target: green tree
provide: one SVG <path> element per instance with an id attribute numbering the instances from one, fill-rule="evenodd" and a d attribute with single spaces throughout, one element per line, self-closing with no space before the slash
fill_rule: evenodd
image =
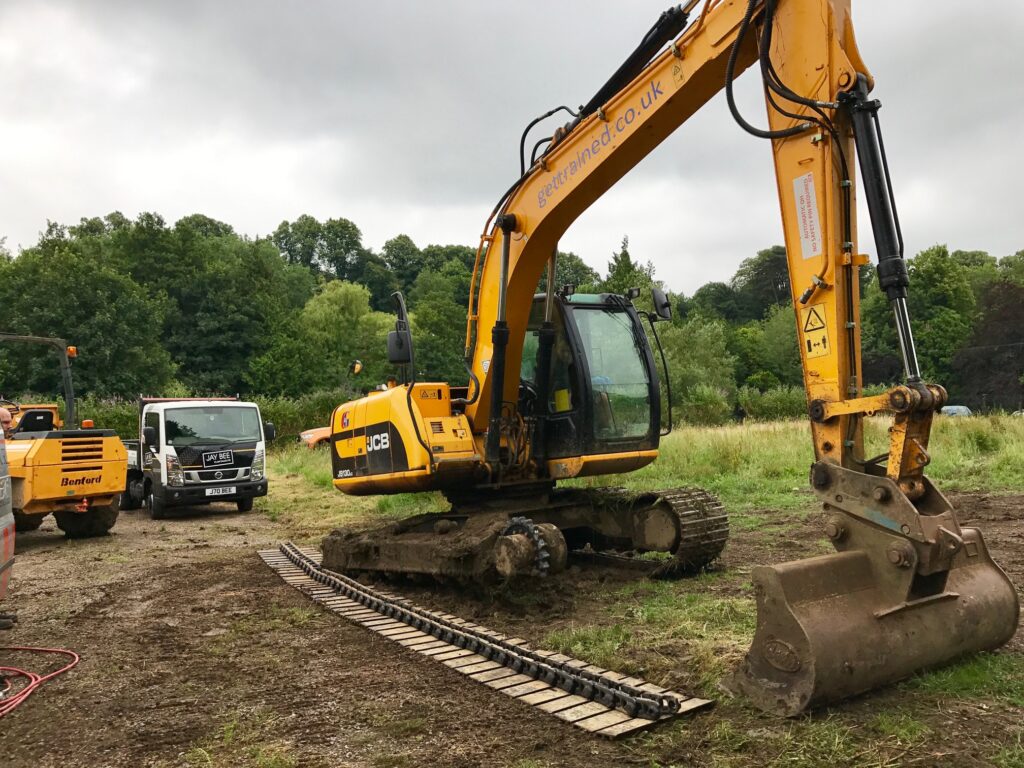
<path id="1" fill-rule="evenodd" d="M 999 277 L 998 260 L 984 251 L 971 251 L 955 250 L 950 255 L 951 259 L 966 269 L 971 287 L 977 302 L 990 284 L 996 281 Z"/>
<path id="2" fill-rule="evenodd" d="M 736 293 L 738 309 L 745 318 L 759 320 L 765 317 L 770 307 L 791 303 L 790 283 L 786 251 L 783 246 L 776 245 L 758 252 L 756 256 L 743 260 L 731 281 L 731 286 Z"/>
<path id="3" fill-rule="evenodd" d="M 425 270 L 417 278 L 409 294 L 412 315 L 418 379 L 462 383 L 466 377 L 464 362 L 466 315 L 469 287 L 470 273 L 459 260 L 450 260 L 439 271 Z"/>
<path id="4" fill-rule="evenodd" d="M 371 306 L 374 310 L 389 312 L 394 310 L 392 295 L 400 289 L 399 282 L 382 257 L 369 251 L 364 251 L 359 257 L 353 270 L 353 281 L 364 286 L 370 291 L 371 299 Z"/>
<path id="5" fill-rule="evenodd" d="M 951 394 L 972 408 L 996 407 L 1011 411 L 1019 409 L 1024 401 L 1024 284 L 1003 278 L 989 285 L 982 297 L 984 312 L 979 318 L 966 345 L 956 353 L 953 364 L 955 379 Z"/>
<path id="6" fill-rule="evenodd" d="M 705 413 L 709 408 L 709 399 L 719 404 L 731 402 L 735 394 L 735 358 L 729 351 L 727 345 L 727 330 L 724 322 L 694 318 L 681 325 L 661 324 L 658 331 L 665 352 L 671 386 L 674 417 L 685 419 L 692 413 Z"/>
<path id="7" fill-rule="evenodd" d="M 476 257 L 476 248 L 462 245 L 429 245 L 422 249 L 422 261 L 424 269 L 441 270 L 449 261 L 456 261 L 462 264 L 468 272 L 472 272 Z"/>
<path id="8" fill-rule="evenodd" d="M 628 237 L 624 235 L 619 252 L 613 254 L 612 259 L 608 264 L 608 273 L 605 279 L 600 283 L 600 290 L 607 293 L 624 294 L 631 288 L 639 288 L 641 292 L 641 297 L 649 295 L 651 287 L 655 285 L 653 264 L 649 261 L 645 266 L 634 262 L 628 250 Z"/>
<path id="9" fill-rule="evenodd" d="M 360 257 L 364 250 L 361 240 L 362 235 L 358 227 L 348 219 L 340 218 L 328 219 L 322 223 L 312 216 L 303 214 L 293 222 L 283 221 L 275 231 L 271 238 L 287 263 L 302 266 L 314 272 L 322 273 L 344 280 L 352 279 Z"/>
<path id="10" fill-rule="evenodd" d="M 382 251 L 382 257 L 395 276 L 402 291 L 407 293 L 411 288 L 420 272 L 424 269 L 424 261 L 423 254 L 408 235 L 401 234 L 387 241 L 384 245 Z"/>
<path id="11" fill-rule="evenodd" d="M 792 306 L 776 305 L 768 310 L 768 315 L 760 322 L 763 331 L 762 344 L 762 354 L 766 369 L 776 376 L 783 385 L 799 387 L 803 385 L 803 376 L 796 322 Z"/>
<path id="12" fill-rule="evenodd" d="M 167 302 L 147 295 L 146 291 L 71 239 L 66 239 L 66 230 L 51 228 L 44 247 L 28 248 L 16 260 L 0 262 L 0 327 L 10 332 L 32 335 L 63 337 L 82 350 L 74 368 L 76 391 L 81 394 L 129 396 L 157 391 L 170 383 L 175 370 L 170 357 L 161 346 L 161 329 Z M 52 353 L 34 345 L 13 345 L 4 349 L 4 393 L 11 396 L 30 391 L 48 395 L 62 393 L 58 362 Z"/>
<path id="13" fill-rule="evenodd" d="M 742 314 L 740 308 L 739 297 L 731 286 L 721 282 L 710 282 L 700 287 L 688 302 L 689 310 L 687 316 L 695 314 L 708 319 L 722 319 L 728 321 L 736 321 L 740 319 Z"/>
<path id="14" fill-rule="evenodd" d="M 1018 285 L 1024 285 L 1024 249 L 1012 255 L 1004 257 L 1000 260 L 998 270 L 1001 277 Z"/>
<path id="15" fill-rule="evenodd" d="M 914 330 L 919 362 L 925 376 L 939 383 L 949 383 L 953 375 L 951 366 L 953 354 L 965 344 L 970 333 L 975 314 L 976 305 L 967 268 L 953 258 L 945 246 L 935 246 L 918 254 L 908 262 L 910 281 L 908 304 Z M 889 300 L 882 292 L 873 287 L 866 292 L 862 307 L 864 362 L 866 383 L 889 383 L 903 374 Z"/>
<path id="16" fill-rule="evenodd" d="M 363 361 L 364 369 L 360 376 L 364 389 L 382 382 L 391 369 L 386 360 L 386 334 L 394 320 L 388 314 L 371 311 L 369 291 L 365 287 L 342 281 L 330 281 L 306 303 L 292 325 L 280 328 L 268 349 L 252 361 L 248 378 L 251 386 L 264 394 L 297 396 L 317 389 L 327 389 L 352 384 L 347 371 L 353 359 Z"/>
<path id="17" fill-rule="evenodd" d="M 574 285 L 578 293 L 588 293 L 596 291 L 601 282 L 600 275 L 573 252 L 558 252 L 556 257 L 555 286 L 557 290 L 566 285 Z M 547 266 L 545 266 L 538 285 L 538 292 L 546 291 L 547 275 Z"/>

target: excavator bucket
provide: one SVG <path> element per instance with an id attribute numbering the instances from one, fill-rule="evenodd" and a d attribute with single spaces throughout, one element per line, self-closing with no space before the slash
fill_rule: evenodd
<path id="1" fill-rule="evenodd" d="M 971 528 L 960 529 L 945 498 L 925 479 L 925 495 L 914 506 L 892 481 L 819 464 L 811 477 L 831 516 L 825 530 L 839 551 L 833 554 L 752 570 L 757 602 L 757 626 L 753 643 L 742 665 L 725 687 L 749 697 L 759 707 L 788 717 L 905 678 L 917 671 L 945 664 L 969 653 L 997 648 L 1008 641 L 1018 628 L 1019 609 L 1016 590 L 1003 571 L 992 561 L 979 530 Z"/>

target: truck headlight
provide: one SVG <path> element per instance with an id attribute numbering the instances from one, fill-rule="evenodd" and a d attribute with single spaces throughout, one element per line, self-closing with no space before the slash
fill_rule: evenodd
<path id="1" fill-rule="evenodd" d="M 175 455 L 166 455 L 167 486 L 180 486 L 184 485 L 184 473 L 179 461 Z"/>
<path id="2" fill-rule="evenodd" d="M 263 479 L 265 472 L 265 450 L 261 448 L 256 450 L 250 472 L 250 480 L 255 481 L 260 481 Z"/>

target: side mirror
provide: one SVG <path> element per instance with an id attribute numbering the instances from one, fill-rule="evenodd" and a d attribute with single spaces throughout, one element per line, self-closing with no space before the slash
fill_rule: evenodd
<path id="1" fill-rule="evenodd" d="M 264 422 L 263 427 L 264 434 L 265 440 L 269 442 L 274 440 L 276 436 L 276 429 L 275 425 L 271 422 Z"/>
<path id="2" fill-rule="evenodd" d="M 400 365 L 407 365 L 411 363 L 411 334 L 409 330 L 396 330 L 388 333 L 387 344 L 388 359 L 391 364 Z"/>
<path id="3" fill-rule="evenodd" d="M 147 446 L 151 447 L 155 449 L 157 447 L 158 437 L 156 428 L 149 426 L 145 426 L 143 429 L 143 443 Z"/>
<path id="4" fill-rule="evenodd" d="M 654 309 L 657 316 L 660 320 L 669 321 L 672 319 L 672 307 L 670 302 L 663 291 L 656 287 L 652 287 L 652 297 Z"/>

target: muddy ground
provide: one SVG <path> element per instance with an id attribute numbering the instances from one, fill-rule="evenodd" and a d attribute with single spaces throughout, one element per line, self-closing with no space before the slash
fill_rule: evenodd
<path id="1" fill-rule="evenodd" d="M 38 532 L 20 535 L 11 597 L 4 607 L 19 611 L 20 626 L 0 638 L 6 644 L 72 648 L 83 656 L 80 666 L 47 685 L 0 724 L 0 764 L 7 766 L 261 766 L 451 766 L 752 765 L 787 762 L 761 734 L 781 726 L 738 702 L 722 701 L 714 712 L 621 743 L 598 739 L 466 680 L 461 676 L 318 609 L 271 573 L 254 554 L 281 538 L 280 526 L 259 513 L 241 514 L 226 506 L 158 522 L 141 513 L 123 513 L 111 537 L 81 542 L 66 541 L 50 519 Z M 858 729 L 877 710 L 903 707 L 927 724 L 932 735 L 847 764 L 984 765 L 1021 723 L 1022 709 L 971 700 L 922 705 L 913 690 L 897 686 L 814 717 Z M 452 592 L 409 588 L 418 601 L 438 605 L 499 629 L 538 640 L 553 629 L 600 618 L 605 588 L 636 575 L 584 568 L 567 576 L 531 602 L 460 596 Z M 817 517 L 765 512 L 778 526 L 735 532 L 724 562 L 742 574 L 749 564 L 781 561 L 823 552 Z M 1018 585 L 1024 584 L 1024 496 L 972 496 L 955 499 L 957 507 L 983 530 L 993 554 Z M 735 763 L 722 740 L 724 723 L 729 734 L 744 734 Z M 4 653 L 1 662 L 40 669 L 37 659 Z M 1009 652 L 1024 653 L 1024 633 L 1018 632 Z M 715 589 L 736 590 L 728 580 Z"/>

